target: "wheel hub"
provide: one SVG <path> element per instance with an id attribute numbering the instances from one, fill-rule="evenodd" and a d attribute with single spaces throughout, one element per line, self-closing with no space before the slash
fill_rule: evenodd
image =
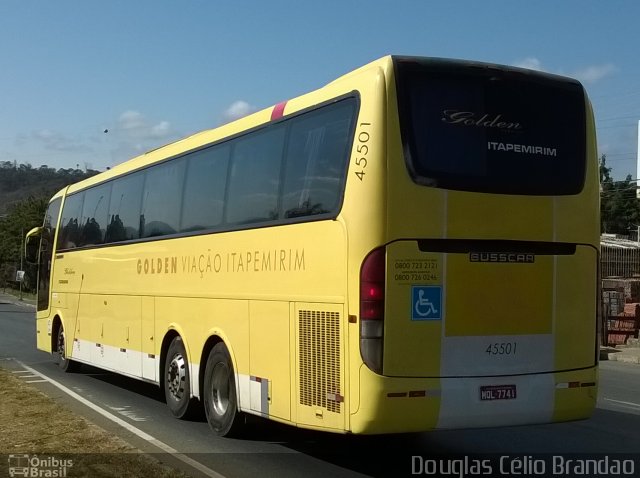
<path id="1" fill-rule="evenodd" d="M 65 360 L 65 345 L 64 332 L 61 330 L 58 335 L 57 348 L 57 352 L 61 360 Z"/>
<path id="2" fill-rule="evenodd" d="M 229 369 L 224 363 L 217 363 L 213 371 L 212 378 L 212 402 L 214 410 L 219 416 L 223 416 L 226 412 L 229 406 Z"/>
<path id="3" fill-rule="evenodd" d="M 186 378 L 186 364 L 184 358 L 181 354 L 177 354 L 172 358 L 167 371 L 167 381 L 169 392 L 174 399 L 178 401 L 182 399 L 184 395 L 184 385 Z"/>

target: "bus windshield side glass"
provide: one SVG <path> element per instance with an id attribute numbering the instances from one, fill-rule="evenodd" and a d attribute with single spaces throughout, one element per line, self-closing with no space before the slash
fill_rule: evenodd
<path id="1" fill-rule="evenodd" d="M 399 110 L 405 156 L 410 173 L 416 182 L 433 187 L 480 192 L 533 195 L 566 195 L 580 193 L 585 177 L 585 101 L 583 87 L 574 80 L 502 67 L 492 67 L 455 63 L 444 60 L 417 60 L 399 57 L 395 62 Z"/>

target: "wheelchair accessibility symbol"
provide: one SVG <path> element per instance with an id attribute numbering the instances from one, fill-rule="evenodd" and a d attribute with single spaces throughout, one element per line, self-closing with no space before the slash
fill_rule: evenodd
<path id="1" fill-rule="evenodd" d="M 412 286 L 412 320 L 441 320 L 442 316 L 441 311 L 441 300 L 442 290 L 441 286 Z"/>

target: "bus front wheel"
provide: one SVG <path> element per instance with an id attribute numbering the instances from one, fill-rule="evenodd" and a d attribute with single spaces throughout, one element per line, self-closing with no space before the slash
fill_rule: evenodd
<path id="1" fill-rule="evenodd" d="M 206 366 L 204 381 L 204 407 L 207 420 L 211 429 L 219 436 L 238 436 L 244 424 L 244 417 L 237 407 L 237 402 L 234 372 L 229 352 L 224 343 L 219 343 L 214 346 L 209 355 Z"/>
<path id="2" fill-rule="evenodd" d="M 164 376 L 164 389 L 166 402 L 171 412 L 176 418 L 185 419 L 190 417 L 196 414 L 197 404 L 197 400 L 191 398 L 191 389 L 189 367 L 186 351 L 182 340 L 180 336 L 176 336 L 170 343 L 165 360 Z"/>
<path id="3" fill-rule="evenodd" d="M 65 337 L 64 328 L 62 324 L 60 323 L 57 330 L 55 346 L 53 353 L 55 362 L 64 372 L 71 372 L 77 369 L 77 363 L 67 358 L 66 353 L 66 341 Z"/>

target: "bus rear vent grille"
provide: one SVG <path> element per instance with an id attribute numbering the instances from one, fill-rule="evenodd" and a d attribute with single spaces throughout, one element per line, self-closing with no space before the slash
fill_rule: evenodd
<path id="1" fill-rule="evenodd" d="M 301 310 L 299 314 L 299 345 L 300 403 L 303 405 L 321 407 L 333 412 L 340 413 L 340 402 L 342 401 L 340 391 L 340 362 L 339 313 L 333 312 Z"/>

